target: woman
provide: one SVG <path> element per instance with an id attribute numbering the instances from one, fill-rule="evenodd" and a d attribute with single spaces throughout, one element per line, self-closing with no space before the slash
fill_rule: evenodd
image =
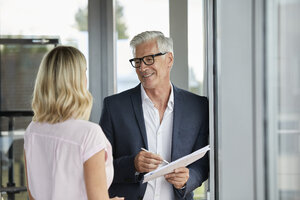
<path id="1" fill-rule="evenodd" d="M 87 89 L 86 66 L 86 61 L 84 55 L 78 50 L 72 47 L 63 46 L 59 46 L 50 51 L 43 59 L 40 66 L 36 80 L 33 96 L 32 107 L 34 114 L 33 120 L 26 130 L 24 141 L 26 172 L 27 178 L 28 192 L 30 199 L 43 200 L 81 200 L 85 199 L 94 200 L 108 200 L 108 190 L 113 178 L 113 170 L 111 146 L 102 131 L 99 125 L 87 121 L 90 115 L 92 104 L 92 97 Z M 115 197 L 114 200 L 124 199 Z"/>

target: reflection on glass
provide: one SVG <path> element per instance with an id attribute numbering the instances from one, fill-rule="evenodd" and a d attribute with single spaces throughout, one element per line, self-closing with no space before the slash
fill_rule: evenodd
<path id="1" fill-rule="evenodd" d="M 280 0 L 273 3 L 269 2 L 269 17 L 268 21 L 270 29 L 267 36 L 269 38 L 273 38 L 267 47 L 268 55 L 268 70 L 269 84 L 267 88 L 268 92 L 268 100 L 269 108 L 275 110 L 273 115 L 269 111 L 268 119 L 270 127 L 273 123 L 273 128 L 269 128 L 269 139 L 273 141 L 270 145 L 274 147 L 276 153 L 268 152 L 268 156 L 275 159 L 269 159 L 269 177 L 275 177 L 276 184 L 272 185 L 270 180 L 269 191 L 269 200 L 298 200 L 300 196 L 300 28 L 299 24 L 300 14 L 300 1 L 290 1 Z"/>
<path id="2" fill-rule="evenodd" d="M 132 57 L 132 53 L 129 44 L 130 40 L 136 35 L 144 31 L 158 30 L 164 33 L 164 35 L 169 36 L 169 0 L 129 0 L 123 1 L 117 0 L 115 8 L 116 24 L 117 35 L 116 50 L 117 76 L 117 93 L 131 88 L 136 86 L 139 82 L 139 81 L 134 69 L 129 62 Z M 155 14 L 152 12 L 155 11 Z"/>

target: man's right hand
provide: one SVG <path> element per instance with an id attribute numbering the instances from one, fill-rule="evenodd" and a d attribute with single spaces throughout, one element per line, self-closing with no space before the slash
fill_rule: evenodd
<path id="1" fill-rule="evenodd" d="M 159 155 L 144 151 L 140 151 L 136 156 L 134 160 L 134 162 L 135 168 L 137 172 L 142 173 L 149 172 L 154 170 L 162 163 L 162 159 Z"/>

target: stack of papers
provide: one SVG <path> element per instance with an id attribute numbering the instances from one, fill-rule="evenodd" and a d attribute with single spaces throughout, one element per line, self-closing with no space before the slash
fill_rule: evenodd
<path id="1" fill-rule="evenodd" d="M 210 150 L 210 146 L 208 145 L 190 154 L 176 160 L 170 163 L 144 175 L 144 178 L 143 183 L 145 183 L 156 178 L 172 172 L 176 169 L 178 168 L 187 166 L 201 158 L 205 155 L 208 150 Z"/>

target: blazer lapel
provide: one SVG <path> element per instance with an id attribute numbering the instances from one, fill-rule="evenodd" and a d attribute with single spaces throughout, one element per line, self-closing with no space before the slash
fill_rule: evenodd
<path id="1" fill-rule="evenodd" d="M 180 143 L 179 130 L 182 118 L 183 108 L 184 110 L 183 104 L 184 106 L 183 101 L 180 92 L 177 87 L 173 86 L 174 98 L 174 106 L 173 125 L 172 142 L 171 159 L 172 161 L 177 159 L 177 155 L 180 155 L 175 151 L 180 148 L 175 148 L 179 146 L 177 145 L 183 145 Z"/>
<path id="2" fill-rule="evenodd" d="M 140 86 L 141 88 L 141 84 L 139 84 L 135 89 L 131 96 L 132 103 L 136 118 L 137 121 L 139 126 L 140 132 L 144 142 L 145 148 L 148 149 L 148 145 L 146 131 L 144 119 L 142 107 L 141 93 Z"/>

